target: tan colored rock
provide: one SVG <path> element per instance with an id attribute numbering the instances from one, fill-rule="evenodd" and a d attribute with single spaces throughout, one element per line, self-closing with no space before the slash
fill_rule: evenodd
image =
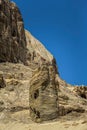
<path id="1" fill-rule="evenodd" d="M 32 34 L 26 30 L 25 30 L 27 45 L 27 61 L 29 66 L 33 68 L 31 69 L 36 69 L 36 68 L 41 66 L 43 64 L 50 65 L 50 64 L 54 66 L 56 73 L 58 72 L 57 69 L 56 61 L 52 54 L 45 48 L 41 42 L 37 40 L 34 36 L 30 35 Z"/>
<path id="2" fill-rule="evenodd" d="M 38 118 L 39 119 L 41 120 L 39 121 L 44 121 L 54 119 L 58 117 L 58 101 L 57 103 L 58 99 L 57 90 L 55 80 L 55 71 L 53 67 L 53 66 L 49 65 L 51 66 L 42 65 L 38 70 L 38 71 L 34 72 L 33 77 L 31 79 L 30 84 L 29 95 L 30 111 L 30 115 L 33 121 L 37 122 L 38 120 L 39 122 Z"/>
<path id="3" fill-rule="evenodd" d="M 0 63 L 0 79 L 3 75 L 6 85 L 3 89 L 1 87 L 0 89 L 0 101 L 3 101 L 4 103 L 4 107 L 3 111 L 7 111 L 7 113 L 10 112 L 15 112 L 25 110 L 27 109 L 29 112 L 29 79 L 31 78 L 32 74 L 31 69 L 29 67 L 25 66 L 22 64 L 15 64 L 17 65 L 10 63 Z M 2 105 L 1 108 L 2 110 Z"/>
<path id="4" fill-rule="evenodd" d="M 30 55 L 29 61 L 36 61 L 37 63 L 40 62 L 41 64 L 41 61 L 44 62 L 48 61 L 46 62 L 52 62 L 53 58 L 53 54 L 52 56 L 51 53 L 48 51 L 46 49 L 42 44 L 41 42 L 37 40 L 34 36 L 30 35 L 32 34 L 26 30 L 25 31 L 27 44 L 27 48 L 29 51 L 28 55 L 30 52 L 31 57 Z"/>
<path id="5" fill-rule="evenodd" d="M 58 117 L 60 120 L 59 116 L 64 116 L 62 117 L 68 119 L 68 118 L 71 113 L 71 120 L 75 118 L 72 118 L 77 115 L 82 116 L 87 118 L 87 101 L 86 96 L 87 98 L 87 92 L 86 87 L 76 87 L 66 83 L 66 82 L 59 77 L 59 73 L 57 69 L 56 61 L 52 54 L 48 51 L 46 49 L 42 44 L 27 31 L 24 31 L 24 26 L 21 14 L 15 3 L 11 2 L 8 0 L 0 0 L 0 54 L 0 108 L 0 123 L 2 118 L 4 122 L 5 121 L 13 121 L 15 120 L 19 122 L 25 122 L 26 119 L 28 123 L 30 122 L 29 113 L 29 111 L 33 121 L 39 122 L 47 120 L 54 119 Z M 22 64 L 26 64 L 28 66 L 26 66 Z M 15 63 L 20 63 L 18 64 L 13 64 Z M 26 112 L 28 114 L 25 114 L 25 110 Z M 30 108 L 29 110 L 29 106 L 30 104 Z M 75 115 L 72 114 L 75 113 Z M 84 97 L 86 98 L 81 98 Z"/>
<path id="6" fill-rule="evenodd" d="M 87 99 L 87 86 L 79 86 L 77 87 L 78 86 L 74 87 L 73 92 L 74 92 L 81 97 Z"/>

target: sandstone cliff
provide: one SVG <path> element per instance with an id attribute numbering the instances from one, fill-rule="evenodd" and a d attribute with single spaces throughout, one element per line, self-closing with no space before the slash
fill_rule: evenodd
<path id="1" fill-rule="evenodd" d="M 0 0 L 0 62 L 7 62 L 5 61 L 11 62 L 18 63 L 16 62 L 21 62 L 25 63 L 26 55 L 26 41 L 24 27 L 23 20 L 20 12 L 18 8 L 15 3 L 11 2 L 8 0 Z"/>
<path id="2" fill-rule="evenodd" d="M 50 54 L 42 44 L 28 32 L 29 31 L 24 30 L 24 26 L 21 14 L 15 3 L 11 2 L 8 0 L 0 0 L 0 55 L 0 122 L 3 121 L 1 122 L 7 121 L 5 122 L 14 121 L 20 121 L 24 123 L 28 123 L 31 122 L 29 114 L 30 114 L 33 120 L 37 119 L 37 117 L 41 117 L 41 120 L 36 121 L 38 122 L 42 120 L 47 120 L 57 118 L 57 117 L 66 115 L 68 116 L 62 117 L 68 119 L 70 115 L 68 114 L 71 114 L 71 118 L 77 119 L 79 118 L 73 118 L 77 116 L 76 115 L 79 117 L 86 116 L 87 108 L 87 91 L 86 87 L 80 87 L 80 88 L 68 84 L 60 78 L 56 63 L 56 61 L 52 54 Z M 33 97 L 37 98 L 39 100 L 32 99 L 31 97 L 33 94 Z M 40 91 L 35 91 L 38 87 Z M 50 109 L 49 111 L 49 107 L 50 105 Z M 33 108 L 36 107 L 36 109 Z"/>

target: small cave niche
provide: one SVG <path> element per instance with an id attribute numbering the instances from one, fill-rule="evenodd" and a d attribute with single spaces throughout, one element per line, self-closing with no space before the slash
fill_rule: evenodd
<path id="1" fill-rule="evenodd" d="M 34 108 L 33 111 L 36 116 L 36 118 L 40 118 L 40 112 L 38 111 Z"/>
<path id="2" fill-rule="evenodd" d="M 1 60 L 0 58 L 0 63 L 2 63 L 6 61 L 2 59 Z"/>
<path id="3" fill-rule="evenodd" d="M 40 118 L 40 112 L 38 111 L 36 112 L 37 118 Z"/>
<path id="4" fill-rule="evenodd" d="M 6 85 L 5 81 L 3 77 L 0 77 L 0 89 L 3 88 L 7 87 L 6 86 Z"/>
<path id="5" fill-rule="evenodd" d="M 86 99 L 86 95 L 85 94 L 81 94 L 80 96 L 85 99 Z"/>
<path id="6" fill-rule="evenodd" d="M 16 30 L 13 29 L 12 32 L 12 36 L 15 37 L 16 35 Z"/>
<path id="7" fill-rule="evenodd" d="M 34 99 L 37 99 L 39 95 L 39 90 L 37 90 L 39 89 L 35 90 L 34 95 Z"/>

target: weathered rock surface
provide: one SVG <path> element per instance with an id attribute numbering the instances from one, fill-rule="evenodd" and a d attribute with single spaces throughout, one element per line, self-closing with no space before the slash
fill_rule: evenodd
<path id="1" fill-rule="evenodd" d="M 57 69 L 56 62 L 54 58 L 44 47 L 41 43 L 37 40 L 27 31 L 25 32 L 26 34 L 27 43 L 27 47 L 29 54 L 28 52 L 28 56 L 30 56 L 28 60 L 29 61 L 29 67 L 30 65 L 32 69 L 33 69 L 39 70 L 37 71 L 36 70 L 35 75 L 37 72 L 37 75 L 38 75 L 39 71 L 40 68 L 43 66 L 43 63 L 48 66 L 48 69 L 50 65 L 52 65 L 54 70 L 55 70 L 55 82 L 58 94 L 57 93 L 58 97 L 57 103 L 58 105 L 58 113 L 59 111 L 58 115 L 61 116 L 63 116 L 73 112 L 82 113 L 84 113 L 87 109 L 86 104 L 87 106 L 87 101 L 81 98 L 77 95 L 74 92 L 74 90 L 75 86 L 73 86 L 69 84 L 68 84 L 63 80 L 59 77 L 59 74 Z M 43 85 L 38 85 L 40 81 L 42 82 L 45 82 L 43 81 L 47 79 L 45 79 L 41 78 L 41 80 L 40 79 L 38 80 L 38 77 L 40 78 L 41 77 L 37 76 L 36 77 L 36 78 L 31 77 L 31 82 L 33 79 L 33 82 L 37 81 L 39 82 L 35 83 L 35 86 L 34 85 L 33 87 L 31 83 L 32 88 L 34 87 L 34 89 L 36 85 L 37 86 L 41 87 Z M 35 107 L 38 105 L 36 104 L 37 105 L 33 107 Z M 37 67 L 38 69 L 36 69 Z"/>
<path id="2" fill-rule="evenodd" d="M 27 61 L 28 65 L 32 67 L 32 69 L 36 69 L 36 68 L 41 66 L 43 63 L 47 65 L 47 66 L 52 65 L 54 68 L 56 72 L 57 73 L 58 73 L 57 70 L 56 60 L 55 59 L 51 53 L 43 46 L 41 42 L 40 42 L 35 38 L 31 35 L 31 33 L 26 30 L 25 30 L 27 45 Z"/>
<path id="3" fill-rule="evenodd" d="M 74 87 L 73 92 L 75 92 L 75 94 L 85 99 L 87 99 L 87 86 L 81 86 L 77 87 L 78 86 Z"/>
<path id="4" fill-rule="evenodd" d="M 82 113 L 86 111 L 87 109 L 87 100 L 82 98 L 77 94 L 74 92 L 75 86 L 73 86 L 69 84 L 68 84 L 64 81 L 58 76 L 57 79 L 59 83 L 58 93 L 59 105 L 59 110 L 60 108 L 59 112 L 60 114 L 58 115 L 63 115 L 61 116 L 66 115 L 69 113 L 75 112 L 80 113 Z"/>
<path id="5" fill-rule="evenodd" d="M 4 121 L 8 122 L 12 120 L 16 121 L 20 121 L 28 123 L 29 121 L 29 79 L 31 78 L 32 74 L 32 72 L 30 68 L 26 66 L 25 66 L 22 64 L 5 63 L 0 63 L 0 73 L 2 70 L 3 74 L 3 75 L 5 83 L 6 86 L 2 88 L 0 88 L 0 122 L 4 122 Z"/>
<path id="6" fill-rule="evenodd" d="M 32 119 L 33 120 L 37 122 L 38 121 L 45 121 L 57 118 L 58 116 L 58 96 L 56 83 L 55 78 L 55 74 L 56 76 L 55 70 L 52 65 L 46 66 L 47 65 L 43 65 L 35 71 L 30 82 L 29 96 L 30 110 L 30 115 Z"/>
<path id="7" fill-rule="evenodd" d="M 42 44 L 27 31 L 25 31 L 27 44 L 27 57 L 28 65 L 34 70 L 33 75 L 31 79 L 29 92 L 30 92 L 30 110 L 30 114 L 33 120 L 37 122 L 38 120 L 38 122 L 42 120 L 42 121 L 56 118 L 57 116 L 58 118 L 58 99 L 57 94 L 58 96 L 57 90 L 56 88 L 58 84 L 56 82 L 56 74 L 58 73 L 57 70 L 56 62 L 54 58 L 46 49 Z M 34 97 L 34 94 L 39 94 L 39 96 L 36 100 Z M 44 87 L 44 90 L 42 90 L 42 87 Z M 33 96 L 31 96 L 32 94 Z M 48 105 L 49 103 L 49 107 Z M 49 108 L 49 112 L 48 110 Z"/>
<path id="8" fill-rule="evenodd" d="M 87 88 L 85 87 L 76 87 L 69 84 L 68 84 L 59 77 L 59 74 L 57 68 L 56 62 L 54 58 L 38 40 L 31 35 L 28 31 L 24 31 L 24 27 L 22 17 L 19 10 L 15 4 L 16 3 L 9 2 L 9 0 L 0 0 L 0 55 L 0 121 L 9 121 L 13 120 L 25 122 L 30 122 L 29 117 L 29 111 L 30 109 L 30 114 L 33 120 L 37 122 L 57 118 L 57 117 L 66 115 L 66 119 L 70 113 L 72 118 L 76 116 L 76 115 L 80 115 L 77 117 L 80 117 L 83 113 L 83 116 L 87 114 Z M 27 66 L 26 66 L 22 64 L 27 64 Z M 38 99 L 33 99 L 34 97 Z M 29 105 L 29 101 L 30 99 L 30 103 Z"/>
<path id="9" fill-rule="evenodd" d="M 4 1 L 6 0 L 0 0 L 0 6 L 1 10 L 0 15 L 0 48 L 0 68 L 3 74 L 0 78 L 0 85 L 2 89 L 0 91 L 0 101 L 3 102 L 4 105 L 3 110 L 5 111 L 14 112 L 19 111 L 25 109 L 29 109 L 29 83 L 33 70 L 35 70 L 37 68 L 41 69 L 42 64 L 44 64 L 49 68 L 48 66 L 50 65 L 52 66 L 54 71 L 55 71 L 55 74 L 52 73 L 54 79 L 57 72 L 57 69 L 55 60 L 53 56 L 46 50 L 44 46 L 27 31 L 24 31 L 24 26 L 21 14 L 15 3 L 8 1 L 10 0 Z M 54 106 L 56 106 L 55 114 L 54 112 L 53 115 L 53 116 L 57 116 L 56 114 L 58 111 L 58 109 L 56 105 L 57 104 L 56 99 L 57 94 L 55 90 L 55 99 L 53 102 Z M 27 62 L 28 68 L 21 65 L 8 63 L 1 63 L 2 62 L 22 63 L 26 64 L 26 60 Z M 46 77 L 43 79 L 49 82 L 49 84 L 53 81 L 49 81 L 49 79 L 45 79 Z M 43 80 L 41 81 L 45 84 Z M 50 113 L 52 114 L 52 109 Z M 44 119 L 44 121 L 46 117 L 45 115 Z M 1 105 L 1 109 L 2 111 L 2 107 Z M 49 73 L 48 77 L 50 75 Z M 27 74 L 28 76 L 28 77 L 26 76 Z M 55 86 L 54 88 L 57 86 L 53 85 Z M 51 105 L 52 107 L 52 102 Z M 50 117 L 53 118 L 55 117 Z M 26 33 L 26 37 L 25 35 Z"/>
<path id="10" fill-rule="evenodd" d="M 25 63 L 26 62 L 25 58 L 26 60 L 26 40 L 25 35 L 24 26 L 21 14 L 20 13 L 20 12 L 15 3 L 11 2 L 8 1 L 10 0 L 0 0 L 0 62 L 7 62 L 5 61 L 11 62 L 18 63 L 16 62 L 21 62 Z"/>

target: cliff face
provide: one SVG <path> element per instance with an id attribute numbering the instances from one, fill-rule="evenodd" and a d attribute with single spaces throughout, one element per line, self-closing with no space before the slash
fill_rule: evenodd
<path id="1" fill-rule="evenodd" d="M 27 65 L 33 65 L 31 66 L 35 68 L 34 69 L 38 66 L 42 64 L 43 62 L 49 64 L 54 64 L 56 70 L 56 64 L 54 58 L 45 48 L 39 41 L 32 36 L 29 32 L 24 30 L 24 25 L 22 17 L 20 12 L 18 8 L 15 3 L 11 2 L 8 0 L 0 0 L 0 10 L 1 8 L 0 15 L 0 49 L 0 62 L 6 62 L 6 61 L 15 63 L 19 63 L 21 62 L 25 64 L 27 61 Z"/>
<path id="2" fill-rule="evenodd" d="M 40 121 L 55 119 L 58 115 L 58 99 L 57 86 L 58 84 L 56 82 L 57 69 L 56 62 L 52 54 L 46 50 L 46 48 L 35 38 L 27 31 L 25 31 L 27 44 L 27 62 L 29 66 L 32 70 L 35 70 L 32 75 L 30 82 L 29 93 L 30 113 L 31 119 L 37 122 Z M 48 110 L 49 108 L 49 112 Z"/>
<path id="3" fill-rule="evenodd" d="M 21 62 L 25 63 L 26 55 L 26 41 L 24 27 L 23 20 L 19 10 L 15 4 L 16 3 L 9 2 L 9 0 L 0 0 L 0 62 L 5 62 L 5 61 L 17 63 L 17 62 Z"/>
<path id="4" fill-rule="evenodd" d="M 27 61 L 28 65 L 32 67 L 32 69 L 35 69 L 41 66 L 43 65 L 41 64 L 46 64 L 47 66 L 52 65 L 54 68 L 57 74 L 58 72 L 56 62 L 56 61 L 52 54 L 45 48 L 41 42 L 37 40 L 34 36 L 30 35 L 32 34 L 26 30 L 25 31 L 27 46 Z"/>
<path id="5" fill-rule="evenodd" d="M 68 84 L 59 77 L 59 74 L 57 68 L 56 61 L 52 54 L 48 51 L 46 49 L 38 40 L 31 35 L 28 31 L 24 30 L 24 26 L 23 22 L 22 17 L 19 10 L 16 5 L 8 0 L 0 0 L 0 55 L 0 121 L 5 121 L 3 120 L 10 121 L 8 120 L 24 121 L 29 123 L 30 121 L 29 115 L 31 115 L 32 119 L 32 120 L 40 122 L 40 119 L 43 120 L 47 120 L 56 118 L 60 116 L 68 115 L 70 113 L 76 112 L 80 114 L 86 112 L 87 108 L 87 89 L 84 87 L 83 89 L 81 86 L 79 90 L 78 87 L 72 86 Z M 36 119 L 40 118 L 39 120 Z M 50 105 L 50 110 L 49 108 Z"/>
<path id="6" fill-rule="evenodd" d="M 1 87 L 0 96 L 0 101 L 3 102 L 3 106 L 1 103 L 1 111 L 6 110 L 12 112 L 19 111 L 17 110 L 29 109 L 29 103 L 32 104 L 29 100 L 29 94 L 33 95 L 34 90 L 34 86 L 28 83 L 32 80 L 33 76 L 33 74 L 37 72 L 38 77 L 36 75 L 36 79 L 32 82 L 36 82 L 35 87 L 38 86 L 37 82 L 38 78 L 42 81 L 41 82 L 44 86 L 41 87 L 46 87 L 45 86 L 46 81 L 48 84 L 45 90 L 39 95 L 41 100 L 35 105 L 40 107 L 37 109 L 41 111 L 40 112 L 41 119 L 46 120 L 56 118 L 58 115 L 57 101 L 58 97 L 56 88 L 55 76 L 57 73 L 57 69 L 56 62 L 54 58 L 39 41 L 32 36 L 29 32 L 24 30 L 24 26 L 21 14 L 15 3 L 8 1 L 10 0 L 4 1 L 6 0 L 0 0 L 0 7 L 1 9 L 0 16 L 0 64 L 1 75 L 0 82 L 0 89 Z M 44 101 L 44 105 L 42 108 L 42 99 L 48 92 L 48 99 Z M 44 65 L 45 65 L 48 71 L 43 70 L 44 71 L 39 72 Z M 22 63 L 28 65 L 24 68 L 21 64 L 19 66 L 17 63 Z M 50 112 L 47 112 L 48 108 L 48 102 L 50 105 Z M 53 95 L 53 99 L 49 100 L 51 95 Z M 44 72 L 45 71 L 47 76 L 48 77 L 45 77 Z M 50 66 L 52 67 L 52 71 L 51 68 L 49 71 Z M 33 90 L 31 94 L 31 89 L 33 89 Z M 12 63 L 16 63 L 17 64 L 10 64 Z M 9 62 L 10 63 L 5 63 L 5 62 Z M 45 111 L 44 107 L 45 108 L 47 109 Z M 42 77 L 39 76 L 42 75 Z M 41 91 L 41 89 L 40 85 L 40 89 Z M 40 75 L 38 74 L 41 73 Z M 43 96 L 40 95 L 42 94 Z M 54 110 L 51 109 L 53 108 Z"/>

